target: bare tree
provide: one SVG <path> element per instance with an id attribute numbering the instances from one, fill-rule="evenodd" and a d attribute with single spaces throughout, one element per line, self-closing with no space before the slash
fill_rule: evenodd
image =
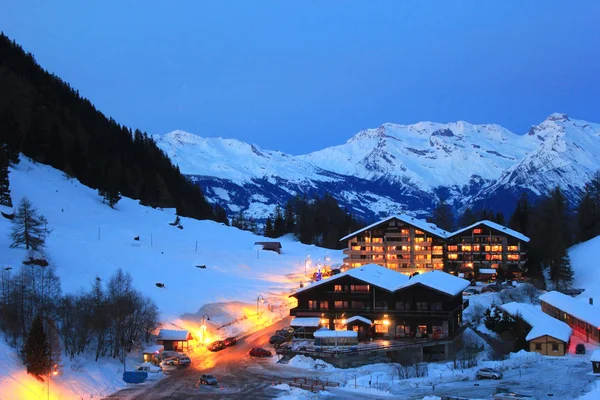
<path id="1" fill-rule="evenodd" d="M 39 214 L 28 199 L 24 197 L 19 204 L 12 222 L 13 226 L 11 236 L 13 242 L 10 247 L 14 248 L 24 244 L 27 250 L 39 250 L 44 246 L 46 237 L 48 233 L 46 227 L 47 221 L 45 217 Z"/>

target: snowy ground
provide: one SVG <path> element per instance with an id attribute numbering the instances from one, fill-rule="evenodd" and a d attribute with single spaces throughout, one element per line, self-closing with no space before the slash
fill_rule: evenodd
<path id="1" fill-rule="evenodd" d="M 287 296 L 304 279 L 305 261 L 310 254 L 308 274 L 312 275 L 315 265 L 329 257 L 332 264 L 341 263 L 342 253 L 305 245 L 286 237 L 277 239 L 283 245 L 282 254 L 257 249 L 254 242 L 271 240 L 213 222 L 181 218 L 182 230 L 168 224 L 175 219 L 174 210 L 161 210 L 142 206 L 135 200 L 124 198 L 112 209 L 105 205 L 95 191 L 47 166 L 32 163 L 22 156 L 22 161 L 10 172 L 10 187 L 15 207 L 25 195 L 48 221 L 48 229 L 52 231 L 47 240 L 48 255 L 61 279 L 63 292 L 75 292 L 82 288 L 88 289 L 98 275 L 105 283 L 119 267 L 132 274 L 135 289 L 155 299 L 166 327 L 182 327 L 198 334 L 201 317 L 206 313 L 209 317 L 209 334 L 211 339 L 232 334 L 240 334 L 258 325 L 263 326 L 289 313 L 290 302 Z M 60 376 L 56 378 L 54 393 L 61 393 L 60 399 L 78 399 L 83 396 L 108 394 L 122 387 L 121 366 L 113 360 L 91 361 L 82 358 L 73 364 L 63 360 Z M 30 388 L 35 391 L 39 385 L 24 373 L 14 350 L 3 346 L 2 351 L 10 355 L 9 367 L 1 369 L 0 399 L 13 398 L 12 393 L 26 393 Z M 0 265 L 13 268 L 15 274 L 26 254 L 24 248 L 9 249 L 11 222 L 0 217 Z M 217 332 L 216 327 L 233 321 L 237 322 Z M 130 369 L 136 365 L 133 358 L 127 365 Z M 164 283 L 165 289 L 156 287 L 157 282 Z M 2 211 L 9 213 L 13 211 L 2 206 Z M 261 294 L 266 301 L 256 302 Z M 257 305 L 260 316 L 258 323 L 256 319 Z M 207 265 L 205 270 L 196 265 Z"/>

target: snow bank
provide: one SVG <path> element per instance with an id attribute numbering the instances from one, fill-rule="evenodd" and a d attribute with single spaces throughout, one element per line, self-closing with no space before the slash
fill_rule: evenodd
<path id="1" fill-rule="evenodd" d="M 328 372 L 337 370 L 336 368 L 322 360 L 316 360 L 312 358 L 305 356 L 301 355 L 297 355 L 292 358 L 288 364 L 290 366 L 310 370 L 326 371 Z"/>

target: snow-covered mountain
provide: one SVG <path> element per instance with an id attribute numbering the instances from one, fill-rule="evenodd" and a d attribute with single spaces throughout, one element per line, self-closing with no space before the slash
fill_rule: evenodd
<path id="1" fill-rule="evenodd" d="M 343 205 L 370 220 L 392 213 L 407 212 L 419 216 L 428 214 L 436 202 L 442 197 L 459 209 L 469 205 L 476 207 L 484 205 L 509 213 L 515 200 L 524 190 L 536 196 L 558 185 L 564 188 L 572 201 L 576 200 L 583 185 L 600 166 L 600 124 L 571 119 L 564 114 L 556 113 L 521 136 L 498 125 L 490 124 L 475 125 L 462 121 L 447 124 L 427 122 L 405 125 L 387 123 L 377 128 L 361 131 L 343 144 L 304 155 L 292 156 L 276 151 L 263 150 L 257 146 L 230 139 L 204 138 L 181 131 L 153 136 L 157 143 L 181 169 L 201 186 L 209 200 L 221 204 L 232 214 L 242 211 L 262 219 L 272 212 L 275 206 L 298 194 L 330 192 Z"/>

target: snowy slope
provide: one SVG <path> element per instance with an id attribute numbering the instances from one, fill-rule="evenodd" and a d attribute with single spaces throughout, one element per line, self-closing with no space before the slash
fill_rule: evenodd
<path id="1" fill-rule="evenodd" d="M 233 140 L 217 138 L 204 138 L 180 131 L 154 136 L 157 143 L 181 169 L 201 186 L 210 201 L 221 204 L 231 215 L 246 209 L 251 216 L 263 218 L 272 213 L 276 204 L 283 204 L 291 195 L 330 192 L 344 206 L 371 221 L 395 213 L 411 211 L 416 216 L 426 215 L 438 200 L 441 193 L 458 209 L 466 206 L 486 204 L 501 211 L 512 210 L 514 201 L 524 190 L 536 196 L 558 185 L 565 189 L 571 201 L 576 201 L 579 190 L 590 175 L 600 167 L 600 125 L 570 118 L 563 114 L 553 114 L 540 124 L 531 128 L 527 135 L 519 135 L 495 124 L 476 125 L 461 121 L 452 123 L 422 122 L 410 125 L 384 124 L 378 128 L 361 131 L 343 144 L 304 155 L 292 156 L 280 152 L 263 150 L 256 146 Z"/>
<path id="2" fill-rule="evenodd" d="M 280 306 L 283 313 L 289 308 L 287 294 L 304 279 L 304 260 L 309 253 L 315 264 L 329 256 L 333 264 L 341 262 L 342 253 L 300 244 L 287 237 L 278 239 L 283 245 L 282 255 L 257 249 L 253 242 L 270 240 L 213 222 L 181 218 L 182 230 L 168 224 L 175 219 L 174 210 L 160 210 L 142 206 L 135 200 L 123 198 L 114 210 L 103 204 L 96 192 L 50 167 L 32 163 L 23 158 L 10 174 L 10 186 L 14 204 L 25 195 L 48 221 L 47 249 L 50 262 L 56 265 L 63 292 L 75 292 L 82 288 L 88 289 L 98 275 L 105 283 L 118 267 L 132 274 L 134 287 L 154 299 L 158 306 L 163 324 L 194 328 L 200 316 L 207 312 L 213 324 L 226 323 L 255 311 L 257 296 L 264 295 L 266 305 Z M 83 356 L 73 361 L 63 360 L 62 375 L 52 379 L 51 399 L 100 398 L 123 387 L 122 365 L 111 359 L 101 359 L 98 364 Z M 1 350 L 7 360 L 0 372 L 0 399 L 45 397 L 45 386 L 26 374 L 14 350 L 2 344 Z M 11 221 L 0 217 L 0 265 L 13 268 L 12 272 L 16 274 L 26 253 L 24 248 L 9 249 Z M 264 318 L 277 318 L 280 312 L 266 313 Z M 127 366 L 131 369 L 136 361 L 133 356 Z M 157 282 L 165 283 L 166 289 L 155 287 Z M 7 207 L 0 207 L 3 212 L 12 212 Z M 207 265 L 205 270 L 195 265 Z"/>
<path id="3" fill-rule="evenodd" d="M 598 267 L 598 257 L 600 254 L 600 236 L 597 237 L 571 247 L 568 251 L 574 273 L 573 287 L 578 288 L 582 288 L 586 291 L 578 297 L 583 301 L 588 302 L 590 297 L 593 297 L 595 305 L 600 305 L 600 270 Z"/>

